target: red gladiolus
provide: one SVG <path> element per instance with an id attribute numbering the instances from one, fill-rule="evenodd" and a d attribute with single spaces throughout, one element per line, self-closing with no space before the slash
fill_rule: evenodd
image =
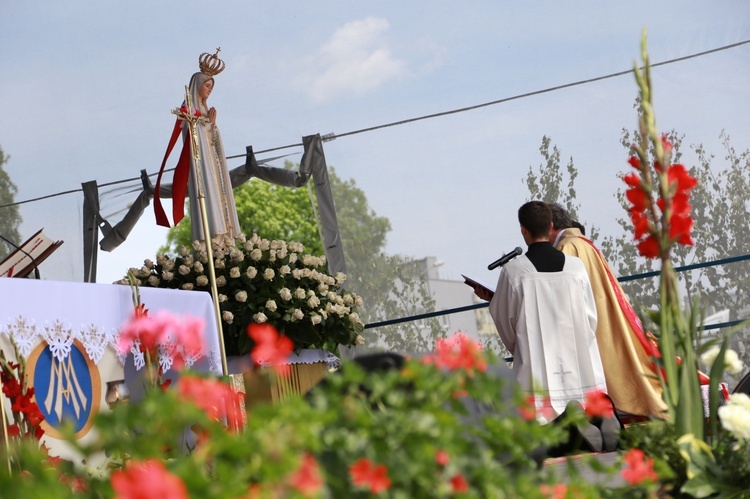
<path id="1" fill-rule="evenodd" d="M 672 216 L 670 220 L 670 239 L 676 240 L 680 244 L 692 246 L 694 244 L 691 235 L 693 224 L 693 219 L 688 216 Z"/>
<path id="2" fill-rule="evenodd" d="M 649 237 L 642 241 L 638 244 L 638 248 L 639 254 L 647 258 L 658 258 L 660 254 L 659 251 L 659 243 L 653 236 L 649 236 Z"/>
<path id="3" fill-rule="evenodd" d="M 323 481 L 316 460 L 312 455 L 308 453 L 302 459 L 299 469 L 290 477 L 289 481 L 291 485 L 305 496 L 318 493 L 321 489 L 323 485 Z"/>
<path id="4" fill-rule="evenodd" d="M 587 393 L 584 405 L 587 416 L 592 417 L 601 417 L 608 418 L 613 416 L 614 412 L 614 408 L 608 396 L 602 390 L 594 390 Z"/>
<path id="5" fill-rule="evenodd" d="M 376 494 L 388 489 L 391 485 L 391 481 L 388 477 L 387 468 L 383 465 L 374 465 L 369 459 L 361 458 L 348 468 L 353 483 L 357 486 L 368 487 L 370 491 Z"/>
<path id="6" fill-rule="evenodd" d="M 178 392 L 183 399 L 201 409 L 212 419 L 217 421 L 227 415 L 230 426 L 237 427 L 241 423 L 237 421 L 238 417 L 235 406 L 241 399 L 230 386 L 218 380 L 201 378 L 194 376 L 184 375 L 179 378 L 177 385 Z"/>
<path id="7" fill-rule="evenodd" d="M 639 158 L 635 156 L 631 156 L 628 160 L 628 163 L 633 167 L 640 170 L 640 167 L 641 163 Z"/>
<path id="8" fill-rule="evenodd" d="M 453 493 L 463 493 L 468 491 L 469 487 L 468 483 L 464 477 L 460 474 L 455 474 L 450 480 L 451 485 Z"/>
<path id="9" fill-rule="evenodd" d="M 443 450 L 441 450 L 436 453 L 435 458 L 436 463 L 441 466 L 445 466 L 449 463 L 450 459 L 448 453 Z"/>
<path id="10" fill-rule="evenodd" d="M 632 209 L 637 211 L 642 212 L 646 210 L 648 206 L 647 201 L 647 196 L 640 187 L 634 187 L 627 190 L 625 194 L 627 199 L 632 205 Z"/>
<path id="11" fill-rule="evenodd" d="M 634 240 L 640 240 L 641 238 L 649 233 L 649 222 L 647 217 L 641 212 L 634 209 L 630 209 L 631 220 L 634 226 Z"/>
<path id="12" fill-rule="evenodd" d="M 635 187 L 640 188 L 641 184 L 641 179 L 639 175 L 635 173 L 629 173 L 623 177 L 623 181 L 628 185 L 632 187 Z"/>
<path id="13" fill-rule="evenodd" d="M 12 424 L 8 425 L 8 436 L 11 437 L 16 437 L 20 435 L 20 429 L 18 424 Z"/>
<path id="14" fill-rule="evenodd" d="M 248 326 L 248 335 L 255 341 L 255 346 L 251 352 L 251 358 L 257 364 L 269 364 L 279 374 L 283 376 L 289 373 L 288 359 L 294 348 L 292 340 L 285 336 L 279 334 L 275 327 L 267 323 L 261 324 L 253 323 Z"/>
<path id="15" fill-rule="evenodd" d="M 621 475 L 630 485 L 635 485 L 645 481 L 658 481 L 658 475 L 653 468 L 653 459 L 646 457 L 642 450 L 638 449 L 630 449 L 624 457 L 626 465 L 621 471 Z"/>
<path id="16" fill-rule="evenodd" d="M 685 191 L 694 188 L 698 183 L 696 179 L 690 175 L 684 165 L 680 164 L 672 164 L 667 171 L 668 180 L 670 184 L 676 182 L 678 191 Z"/>
<path id="17" fill-rule="evenodd" d="M 668 139 L 666 134 L 662 134 L 662 139 L 661 137 L 662 144 L 663 150 L 664 148 L 665 153 L 669 153 L 672 149 L 673 145 L 672 144 Z"/>
<path id="18" fill-rule="evenodd" d="M 110 480 L 117 499 L 189 499 L 187 488 L 182 480 L 168 471 L 162 462 L 157 459 L 149 459 L 143 462 L 132 461 L 122 470 L 118 470 L 112 473 Z"/>

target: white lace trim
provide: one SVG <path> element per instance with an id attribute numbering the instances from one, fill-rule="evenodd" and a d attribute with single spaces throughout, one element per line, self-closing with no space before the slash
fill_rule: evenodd
<path id="1" fill-rule="evenodd" d="M 117 353 L 120 363 L 124 365 L 127 356 L 117 348 L 120 338 L 118 329 L 104 327 L 91 323 L 81 325 L 75 328 L 59 319 L 45 323 L 44 327 L 38 327 L 32 319 L 20 315 L 0 324 L 0 333 L 13 338 L 22 356 L 27 358 L 40 340 L 46 340 L 52 354 L 61 363 L 69 356 L 74 340 L 81 343 L 92 362 L 99 363 L 104 355 L 106 348 L 111 344 Z M 171 340 L 159 347 L 159 365 L 165 373 L 173 366 L 175 355 L 180 355 L 184 360 L 185 368 L 189 368 L 204 357 L 208 358 L 210 373 L 222 373 L 219 353 L 213 350 L 188 355 L 181 345 L 174 344 Z M 140 371 L 145 365 L 145 357 L 140 348 L 140 344 L 137 340 L 126 347 L 125 351 L 133 355 L 135 368 Z"/>

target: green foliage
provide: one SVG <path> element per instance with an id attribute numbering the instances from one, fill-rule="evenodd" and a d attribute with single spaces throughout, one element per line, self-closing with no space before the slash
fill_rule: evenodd
<path id="1" fill-rule="evenodd" d="M 0 234 L 14 243 L 21 244 L 20 235 L 18 228 L 21 222 L 20 210 L 18 206 L 5 206 L 14 203 L 17 188 L 3 167 L 11 157 L 5 155 L 1 147 L 0 148 Z M 0 260 L 6 257 L 11 250 L 4 242 L 0 242 Z"/>
<path id="2" fill-rule="evenodd" d="M 109 460 L 106 468 L 93 470 L 64 463 L 54 466 L 45 463 L 43 453 L 29 448 L 11 450 L 13 458 L 26 471 L 20 476 L 0 467 L 0 490 L 9 497 L 73 497 L 69 485 L 75 482 L 87 492 L 77 497 L 113 497 L 109 474 L 127 463 L 157 459 L 186 485 L 191 497 L 212 498 L 244 497 L 250 488 L 265 497 L 302 497 L 290 478 L 300 467 L 303 456 L 313 456 L 323 482 L 314 497 L 373 497 L 365 487 L 354 484 L 348 467 L 362 458 L 385 468 L 389 482 L 386 497 L 455 497 L 452 479 L 463 478 L 467 488 L 461 497 L 547 497 L 541 486 L 552 486 L 560 479 L 537 465 L 528 453 L 539 446 L 556 444 L 566 437 L 565 424 L 544 426 L 521 418 L 514 408 L 524 397 L 502 378 L 479 370 L 443 370 L 415 359 L 398 369 L 366 373 L 354 363 L 345 363 L 340 372 L 332 374 L 304 398 L 294 397 L 273 405 L 254 404 L 245 429 L 237 433 L 231 432 L 180 395 L 179 382 L 170 389 L 148 389 L 144 398 L 99 414 L 95 422 L 96 437 L 78 448 L 85 460 L 105 451 Z M 577 497 L 600 497 L 606 489 L 586 482 L 579 475 L 567 478 L 567 489 Z M 202 435 L 197 445 L 183 431 L 189 427 Z M 482 406 L 482 413 L 468 412 L 471 406 Z M 498 361 L 485 357 L 492 365 Z"/>
<path id="3" fill-rule="evenodd" d="M 654 459 L 654 466 L 660 478 L 660 482 L 665 489 L 679 490 L 687 479 L 687 463 L 681 455 L 677 443 L 679 436 L 676 431 L 674 425 L 663 421 L 655 421 L 645 424 L 632 425 L 620 433 L 620 440 L 623 448 L 637 448 L 643 450 L 645 454 Z"/>

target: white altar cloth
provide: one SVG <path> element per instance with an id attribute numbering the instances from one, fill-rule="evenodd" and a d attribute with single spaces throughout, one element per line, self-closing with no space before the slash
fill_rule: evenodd
<path id="1" fill-rule="evenodd" d="M 0 334 L 8 335 L 12 333 L 23 355 L 27 356 L 39 339 L 45 339 L 52 349 L 55 356 L 67 356 L 66 346 L 78 339 L 83 345 L 92 361 L 98 362 L 108 343 L 114 344 L 120 327 L 132 316 L 134 309 L 130 286 L 107 284 L 97 284 L 10 278 L 0 278 Z M 207 350 L 207 362 L 210 372 L 217 374 L 222 374 L 219 340 L 212 298 L 207 292 L 146 288 L 140 288 L 141 301 L 152 315 L 163 308 L 177 314 L 186 314 L 205 318 L 204 336 Z"/>

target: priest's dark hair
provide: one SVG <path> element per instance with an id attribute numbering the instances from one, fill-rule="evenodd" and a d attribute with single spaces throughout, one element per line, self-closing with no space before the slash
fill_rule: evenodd
<path id="1" fill-rule="evenodd" d="M 571 216 L 567 210 L 563 206 L 558 203 L 550 203 L 549 206 L 551 210 L 552 214 L 552 218 L 553 228 L 557 230 L 561 230 L 569 228 L 574 227 L 574 224 Z"/>
<path id="2" fill-rule="evenodd" d="M 518 215 L 519 222 L 529 233 L 532 238 L 540 238 L 548 235 L 550 225 L 552 221 L 552 213 L 550 207 L 545 203 L 541 201 L 531 201 L 526 203 L 519 208 Z"/>

